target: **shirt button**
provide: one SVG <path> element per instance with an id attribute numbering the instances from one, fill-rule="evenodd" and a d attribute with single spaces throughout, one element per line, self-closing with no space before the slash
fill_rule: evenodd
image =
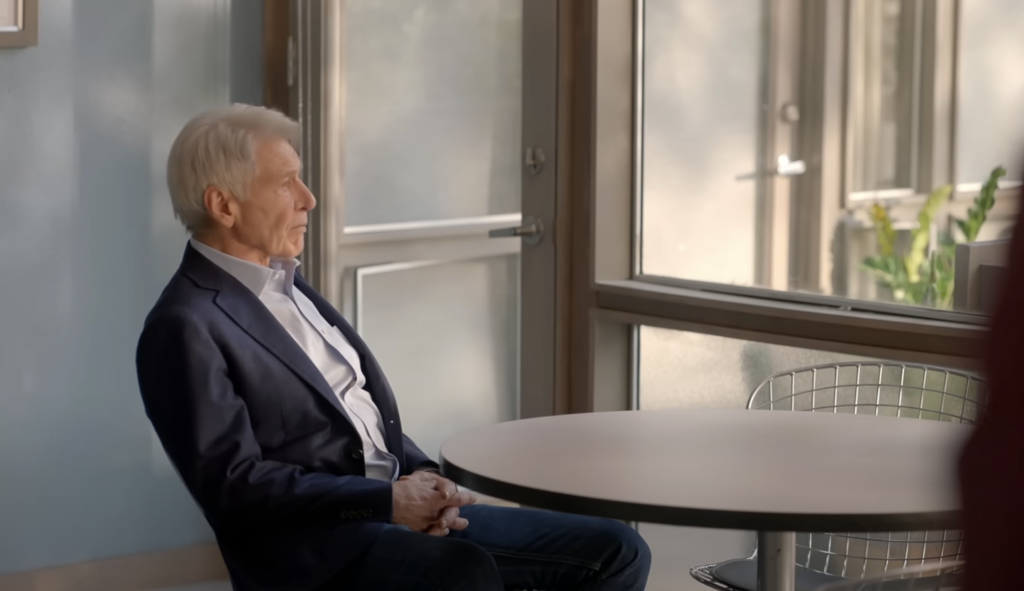
<path id="1" fill-rule="evenodd" d="M 357 459 L 357 460 L 361 459 L 365 456 L 364 455 L 362 450 L 357 450 L 352 453 L 352 458 Z"/>

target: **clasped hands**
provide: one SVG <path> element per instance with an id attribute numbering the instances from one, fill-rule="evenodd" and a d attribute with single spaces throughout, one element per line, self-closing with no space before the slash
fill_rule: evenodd
<path id="1" fill-rule="evenodd" d="M 393 485 L 393 510 L 392 523 L 404 525 L 414 531 L 436 536 L 447 536 L 450 530 L 464 530 L 468 525 L 468 520 L 459 516 L 459 508 L 476 503 L 476 497 L 470 493 L 459 491 L 453 482 L 437 474 L 426 472 L 415 472 L 411 475 L 401 477 Z"/>

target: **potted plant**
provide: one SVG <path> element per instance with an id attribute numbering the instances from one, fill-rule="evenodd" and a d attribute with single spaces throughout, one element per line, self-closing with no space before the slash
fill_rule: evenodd
<path id="1" fill-rule="evenodd" d="M 890 288 L 894 299 L 899 302 L 947 309 L 952 307 L 955 253 L 957 238 L 952 231 L 940 232 L 937 247 L 931 246 L 931 228 L 935 217 L 942 205 L 952 197 L 953 188 L 948 185 L 932 191 L 918 214 L 917 227 L 911 231 L 909 246 L 904 253 L 898 253 L 896 234 L 887 210 L 879 203 L 872 205 L 870 213 L 877 239 L 879 254 L 864 258 L 863 267 L 873 273 L 882 283 Z M 1007 173 L 1002 166 L 994 168 L 970 209 L 966 219 L 955 219 L 955 225 L 962 235 L 962 243 L 974 242 L 995 202 L 999 179 Z"/>

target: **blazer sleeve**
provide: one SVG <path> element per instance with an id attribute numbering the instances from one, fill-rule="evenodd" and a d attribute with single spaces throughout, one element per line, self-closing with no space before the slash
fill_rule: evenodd
<path id="1" fill-rule="evenodd" d="M 146 411 L 165 450 L 193 497 L 212 521 L 231 526 L 248 527 L 274 523 L 351 523 L 361 521 L 390 522 L 392 514 L 392 483 L 363 477 L 308 472 L 299 466 L 264 459 L 253 433 L 245 402 L 235 393 L 223 354 L 203 324 L 189 314 L 174 314 L 150 319 L 140 339 L 136 361 L 139 384 Z"/>
<path id="2" fill-rule="evenodd" d="M 417 471 L 433 471 L 440 474 L 440 467 L 437 462 L 430 459 L 408 436 L 403 434 L 404 451 L 406 460 L 404 464 L 410 473 Z"/>

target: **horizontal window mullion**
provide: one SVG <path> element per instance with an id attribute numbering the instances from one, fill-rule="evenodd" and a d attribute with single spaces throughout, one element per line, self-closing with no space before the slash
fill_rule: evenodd
<path id="1" fill-rule="evenodd" d="M 600 282 L 596 287 L 596 306 L 600 309 L 739 330 L 819 341 L 824 341 L 961 358 L 975 358 L 979 356 L 986 329 L 981 326 L 923 319 L 825 309 L 818 306 L 794 304 L 674 288 L 633 282 Z"/>
<path id="2" fill-rule="evenodd" d="M 722 296 L 724 302 L 732 298 L 743 298 L 771 302 L 785 306 L 805 306 L 809 309 L 817 309 L 830 312 L 843 311 L 843 313 L 866 314 L 870 317 L 879 316 L 891 316 L 940 322 L 955 325 L 985 325 L 986 317 L 977 314 L 948 310 L 940 310 L 897 303 L 856 299 L 816 293 L 774 290 L 762 287 L 716 283 L 648 275 L 641 275 L 633 278 L 640 283 L 658 285 L 681 290 L 685 293 L 707 294 L 714 297 Z"/>

